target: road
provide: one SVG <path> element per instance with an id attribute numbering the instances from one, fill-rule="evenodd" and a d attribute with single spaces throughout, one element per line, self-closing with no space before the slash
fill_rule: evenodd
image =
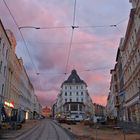
<path id="1" fill-rule="evenodd" d="M 41 121 L 39 125 L 36 126 L 24 134 L 14 140 L 73 140 L 66 132 L 66 131 L 54 122 L 51 120 L 45 119 Z"/>

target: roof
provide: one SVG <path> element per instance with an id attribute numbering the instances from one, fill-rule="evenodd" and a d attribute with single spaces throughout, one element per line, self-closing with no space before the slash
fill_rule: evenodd
<path id="1" fill-rule="evenodd" d="M 79 75 L 78 75 L 76 70 L 74 70 L 76 69 L 72 70 L 70 75 L 67 80 L 62 83 L 62 85 L 65 84 L 85 84 L 87 87 L 87 85 L 84 81 L 80 79 Z"/>

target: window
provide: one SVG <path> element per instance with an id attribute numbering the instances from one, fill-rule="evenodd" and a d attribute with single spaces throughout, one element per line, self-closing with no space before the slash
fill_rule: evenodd
<path id="1" fill-rule="evenodd" d="M 75 83 L 75 79 L 72 79 L 72 83 Z"/>
<path id="2" fill-rule="evenodd" d="M 80 103 L 79 107 L 79 111 L 82 111 L 82 105 Z"/>
<path id="3" fill-rule="evenodd" d="M 78 89 L 78 86 L 76 86 L 76 89 Z"/>
<path id="4" fill-rule="evenodd" d="M 81 92 L 81 95 L 83 95 L 83 92 Z"/>
<path id="5" fill-rule="evenodd" d="M 4 57 L 4 49 L 5 43 L 3 43 L 3 46 L 2 53 Z"/>
<path id="6" fill-rule="evenodd" d="M 0 63 L 0 72 L 1 74 L 2 66 L 2 60 Z"/>
<path id="7" fill-rule="evenodd" d="M 4 66 L 4 76 L 6 76 L 6 66 Z"/>
<path id="8" fill-rule="evenodd" d="M 83 98 L 81 98 L 81 102 L 83 102 Z"/>
<path id="9" fill-rule="evenodd" d="M 2 89 L 1 92 L 3 96 L 4 90 L 4 84 L 2 84 Z"/>
<path id="10" fill-rule="evenodd" d="M 70 97 L 72 94 L 72 92 L 70 92 Z"/>
<path id="11" fill-rule="evenodd" d="M 65 89 L 67 89 L 67 86 L 65 86 Z"/>
<path id="12" fill-rule="evenodd" d="M 65 92 L 65 96 L 67 96 L 67 92 Z"/>
<path id="13" fill-rule="evenodd" d="M 77 111 L 78 109 L 78 108 L 77 104 L 71 104 L 71 111 Z"/>
<path id="14" fill-rule="evenodd" d="M 140 51 L 138 49 L 138 54 L 140 58 Z"/>
<path id="15" fill-rule="evenodd" d="M 8 50 L 7 48 L 6 55 L 6 59 L 8 59 Z"/>
<path id="16" fill-rule="evenodd" d="M 70 102 L 72 102 L 72 99 L 70 97 Z"/>
<path id="17" fill-rule="evenodd" d="M 79 101 L 77 97 L 76 101 L 78 102 Z"/>
<path id="18" fill-rule="evenodd" d="M 70 85 L 70 89 L 73 89 L 71 87 Z"/>
<path id="19" fill-rule="evenodd" d="M 2 39 L 0 36 L 0 44 L 1 46 Z"/>
<path id="20" fill-rule="evenodd" d="M 81 89 L 83 89 L 83 86 L 81 86 Z"/>
<path id="21" fill-rule="evenodd" d="M 76 95 L 78 95 L 78 92 L 76 92 Z"/>
<path id="22" fill-rule="evenodd" d="M 136 29 L 134 30 L 136 35 L 137 32 Z"/>
<path id="23" fill-rule="evenodd" d="M 65 102 L 67 102 L 67 99 L 65 99 Z"/>

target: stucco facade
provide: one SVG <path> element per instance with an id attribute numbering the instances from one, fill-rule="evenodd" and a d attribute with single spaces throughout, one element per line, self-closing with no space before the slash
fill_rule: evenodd
<path id="1" fill-rule="evenodd" d="M 56 115 L 58 116 L 60 115 L 67 118 L 71 118 L 75 120 L 82 120 L 86 118 L 91 116 L 93 113 L 93 104 L 87 89 L 87 84 L 82 80 L 81 80 L 76 71 L 77 70 L 72 70 L 71 74 L 66 81 L 63 82 L 61 88 L 60 94 L 58 96 L 56 104 Z"/>
<path id="2" fill-rule="evenodd" d="M 0 104 L 1 106 L 0 111 L 0 115 L 2 120 L 8 119 L 10 116 L 12 121 L 23 121 L 26 119 L 32 119 L 34 114 L 35 108 L 35 104 L 39 104 L 36 106 L 38 107 L 37 112 L 40 113 L 40 105 L 37 98 L 35 101 L 35 99 L 34 88 L 27 74 L 23 64 L 22 58 L 18 58 L 15 52 L 16 46 L 16 40 L 13 34 L 10 30 L 5 30 L 1 22 L 0 23 L 0 54 L 0 65 Z"/>

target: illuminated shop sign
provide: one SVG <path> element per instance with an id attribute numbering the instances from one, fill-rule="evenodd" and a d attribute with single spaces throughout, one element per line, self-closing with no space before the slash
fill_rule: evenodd
<path id="1" fill-rule="evenodd" d="M 9 102 L 5 101 L 4 104 L 5 105 L 9 107 L 14 108 L 14 102 Z"/>

